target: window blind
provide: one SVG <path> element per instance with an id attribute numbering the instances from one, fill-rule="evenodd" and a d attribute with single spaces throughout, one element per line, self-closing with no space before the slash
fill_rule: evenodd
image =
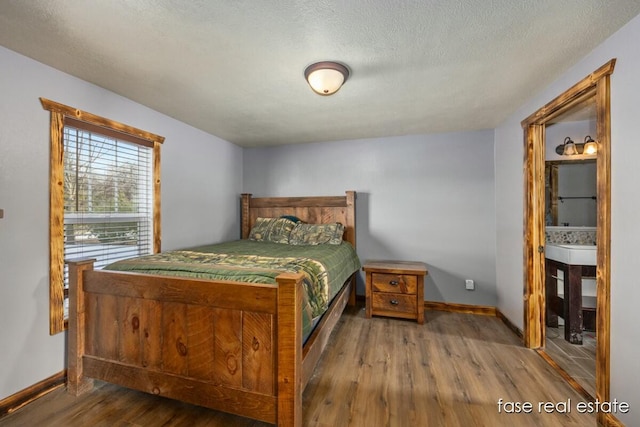
<path id="1" fill-rule="evenodd" d="M 81 128 L 75 120 L 68 124 L 66 120 L 63 134 L 64 146 L 64 259 L 96 258 L 95 268 L 99 269 L 113 261 L 153 253 L 153 200 L 152 169 L 153 149 L 146 144 L 140 144 L 117 137 L 117 132 L 107 135 L 97 132 L 101 129 L 96 126 Z M 68 272 L 65 267 L 64 277 L 66 289 L 68 286 Z"/>

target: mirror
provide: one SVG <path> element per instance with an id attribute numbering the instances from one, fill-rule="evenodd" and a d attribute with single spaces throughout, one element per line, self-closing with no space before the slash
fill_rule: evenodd
<path id="1" fill-rule="evenodd" d="M 596 160 L 581 160 L 579 161 L 547 161 L 545 166 L 545 225 L 550 226 L 596 227 L 597 215 L 596 183 L 597 179 L 596 170 Z"/>

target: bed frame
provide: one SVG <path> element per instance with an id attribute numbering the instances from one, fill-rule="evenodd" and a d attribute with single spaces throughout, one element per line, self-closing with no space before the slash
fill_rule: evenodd
<path id="1" fill-rule="evenodd" d="M 93 260 L 69 261 L 69 278 L 68 392 L 77 395 L 93 388 L 93 378 L 158 395 L 283 426 L 302 426 L 302 393 L 313 372 L 332 331 L 347 303 L 355 303 L 355 274 L 347 281 L 303 347 L 301 312 L 303 274 L 283 273 L 276 278 L 277 284 L 254 284 L 93 270 Z M 322 197 L 252 198 L 250 194 L 242 194 L 242 238 L 247 238 L 257 217 L 275 217 L 285 214 L 294 215 L 309 223 L 340 222 L 345 225 L 344 239 L 355 245 L 355 191 L 347 191 L 346 196 Z"/>

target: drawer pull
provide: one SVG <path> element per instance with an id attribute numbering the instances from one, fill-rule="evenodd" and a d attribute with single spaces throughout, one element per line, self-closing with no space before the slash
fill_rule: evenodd
<path id="1" fill-rule="evenodd" d="M 399 303 L 399 301 L 397 300 L 390 300 L 390 304 L 394 305 L 398 305 Z"/>
<path id="2" fill-rule="evenodd" d="M 389 284 L 394 286 L 398 286 L 399 282 L 395 280 L 391 280 L 389 283 Z"/>

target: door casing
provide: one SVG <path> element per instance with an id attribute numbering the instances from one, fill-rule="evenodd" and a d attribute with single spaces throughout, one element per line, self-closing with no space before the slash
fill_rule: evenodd
<path id="1" fill-rule="evenodd" d="M 544 253 L 545 239 L 545 132 L 546 124 L 590 98 L 595 96 L 598 152 L 597 157 L 597 229 L 596 233 L 597 247 L 596 285 L 597 289 L 596 322 L 596 398 L 601 402 L 610 400 L 610 262 L 611 220 L 611 160 L 610 77 L 614 70 L 616 59 L 614 58 L 561 94 L 521 122 L 524 132 L 524 269 L 524 343 L 527 348 L 543 349 L 545 342 L 545 257 Z M 597 416 L 600 423 L 606 425 L 611 415 L 599 412 Z"/>

